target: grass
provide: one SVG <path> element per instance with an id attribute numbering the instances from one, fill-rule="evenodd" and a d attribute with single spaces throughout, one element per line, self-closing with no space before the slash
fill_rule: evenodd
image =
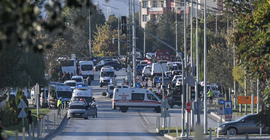
<path id="1" fill-rule="evenodd" d="M 170 132 L 170 136 L 176 137 L 176 127 L 171 127 Z M 182 127 L 178 127 L 178 136 L 180 136 L 182 129 Z M 216 136 L 215 129 L 216 128 L 212 128 L 212 136 Z M 189 137 L 190 136 L 195 136 L 195 132 L 194 131 L 190 131 Z M 165 132 L 167 135 L 168 133 L 168 127 L 166 127 Z M 162 128 L 160 128 L 160 131 L 162 132 L 165 130 Z M 208 135 L 210 132 L 208 127 L 208 129 Z M 185 131 L 186 133 L 186 130 Z"/>
<path id="2" fill-rule="evenodd" d="M 15 133 L 17 129 L 19 133 L 22 133 L 22 122 L 21 122 L 19 124 L 12 126 L 6 127 L 5 126 L 4 131 L 6 131 L 8 136 L 9 137 L 15 136 Z M 31 110 L 32 119 L 35 125 L 37 124 L 37 109 L 28 109 Z M 40 114 L 40 118 L 43 118 L 50 110 L 46 108 L 40 108 L 39 110 Z M 24 125 L 27 126 L 27 122 L 25 118 Z M 2 136 L 4 136 L 4 134 L 2 131 Z"/>

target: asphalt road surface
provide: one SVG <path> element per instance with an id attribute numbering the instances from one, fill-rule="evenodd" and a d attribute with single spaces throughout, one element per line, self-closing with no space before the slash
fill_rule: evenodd
<path id="1" fill-rule="evenodd" d="M 93 95 L 98 105 L 98 118 L 89 118 L 88 120 L 73 118 L 64 121 L 64 125 L 53 135 L 48 139 L 59 140 L 89 139 L 94 140 L 126 140 L 133 139 L 135 140 L 140 139 L 155 140 L 166 139 L 162 136 L 161 136 L 155 132 L 156 120 L 157 116 L 161 114 L 153 112 L 153 109 L 129 109 L 127 113 L 123 113 L 118 110 L 111 110 L 111 99 L 101 96 L 102 92 L 106 91 L 107 86 L 100 88 L 98 74 L 99 76 L 99 71 L 95 73 L 95 79 L 92 83 Z M 173 109 L 169 109 L 170 115 L 172 116 L 171 122 L 172 126 L 181 126 L 181 110 L 179 106 L 175 106 Z M 118 84 L 121 84 L 126 75 L 125 69 L 116 72 L 117 77 L 116 78 Z M 210 127 L 215 127 L 217 122 L 209 118 L 208 119 L 208 123 Z M 203 125 L 203 115 L 201 115 L 201 122 Z"/>

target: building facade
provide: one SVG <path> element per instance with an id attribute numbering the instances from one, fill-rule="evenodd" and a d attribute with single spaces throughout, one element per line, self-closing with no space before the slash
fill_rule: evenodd
<path id="1" fill-rule="evenodd" d="M 167 12 L 172 12 L 176 11 L 178 13 L 184 12 L 184 0 L 139 0 L 140 10 L 141 14 L 140 15 L 140 23 L 143 28 L 145 28 L 146 24 L 150 19 L 152 17 L 154 17 L 156 22 L 158 22 L 160 17 L 161 16 Z M 217 11 L 222 12 L 223 8 L 222 0 L 221 1 L 217 0 L 215 2 L 212 0 L 206 0 L 207 5 L 207 9 L 210 11 Z M 188 15 L 190 13 L 191 5 L 190 0 L 186 0 L 187 2 L 187 6 L 186 11 Z M 199 10 L 203 10 L 204 0 L 198 0 L 199 6 L 198 4 L 198 8 Z M 193 10 L 195 11 L 197 0 L 193 0 Z M 195 12 L 193 12 L 194 14 L 195 17 Z"/>

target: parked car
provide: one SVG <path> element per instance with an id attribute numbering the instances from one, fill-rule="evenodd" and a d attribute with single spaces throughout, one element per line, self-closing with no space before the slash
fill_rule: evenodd
<path id="1" fill-rule="evenodd" d="M 175 87 L 180 87 L 182 84 L 182 78 L 177 78 L 176 81 Z"/>
<path id="2" fill-rule="evenodd" d="M 256 123 L 257 117 L 258 119 L 258 114 L 249 114 L 251 115 L 246 115 L 242 117 L 235 121 L 228 122 L 220 124 L 218 128 L 216 128 L 215 132 L 219 131 L 219 134 L 223 134 L 226 135 L 227 133 L 228 130 L 230 134 L 230 135 L 234 135 L 242 133 L 247 133 L 251 134 L 256 133 L 260 133 L 260 124 L 258 123 Z M 269 129 L 268 127 L 262 127 L 262 133 L 267 133 Z"/>
<path id="3" fill-rule="evenodd" d="M 171 83 L 171 87 L 174 88 L 176 84 L 177 78 L 182 78 L 182 75 L 174 75 L 174 76 Z"/>

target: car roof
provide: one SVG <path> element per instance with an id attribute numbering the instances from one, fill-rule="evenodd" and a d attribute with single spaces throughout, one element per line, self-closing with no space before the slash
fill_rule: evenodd
<path id="1" fill-rule="evenodd" d="M 72 78 L 84 78 L 81 76 L 72 76 Z"/>
<path id="2" fill-rule="evenodd" d="M 76 83 L 76 81 L 74 80 L 67 80 L 63 83 Z"/>

